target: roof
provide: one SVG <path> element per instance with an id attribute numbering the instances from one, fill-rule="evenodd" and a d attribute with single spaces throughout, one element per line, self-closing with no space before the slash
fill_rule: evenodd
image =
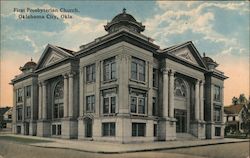
<path id="1" fill-rule="evenodd" d="M 73 55 L 75 52 L 71 50 L 58 46 L 54 45 L 54 46 L 67 52 Z"/>
<path id="2" fill-rule="evenodd" d="M 104 26 L 105 30 L 109 32 L 109 33 L 119 30 L 118 28 L 124 27 L 131 28 L 137 28 L 134 30 L 135 29 L 131 29 L 139 33 L 145 30 L 145 26 L 142 25 L 142 23 L 137 22 L 135 18 L 131 15 L 127 13 L 126 14 L 126 9 L 124 8 L 122 13 L 119 14 L 114 17 L 111 22 L 107 23 L 108 24 Z"/>
<path id="3" fill-rule="evenodd" d="M 31 61 L 26 62 L 28 63 L 25 63 L 23 67 L 20 67 L 20 69 L 21 71 L 26 70 L 33 69 L 38 65 L 34 62 L 33 62 L 32 58 Z"/>
<path id="4" fill-rule="evenodd" d="M 0 108 L 0 116 L 4 115 L 11 107 L 3 107 L 5 108 Z"/>
<path id="5" fill-rule="evenodd" d="M 226 106 L 224 108 L 224 113 L 227 114 L 239 114 L 239 113 L 242 109 L 244 105 L 242 104 L 238 104 L 234 105 Z"/>

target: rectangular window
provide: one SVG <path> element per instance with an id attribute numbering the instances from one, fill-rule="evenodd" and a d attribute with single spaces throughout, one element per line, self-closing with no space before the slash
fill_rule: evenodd
<path id="1" fill-rule="evenodd" d="M 154 68 L 153 69 L 153 87 L 158 87 L 158 70 Z"/>
<path id="2" fill-rule="evenodd" d="M 146 123 L 132 123 L 132 136 L 135 137 L 139 137 L 137 136 L 144 137 L 145 137 Z"/>
<path id="3" fill-rule="evenodd" d="M 221 107 L 214 107 L 214 114 L 213 118 L 214 116 L 214 121 L 216 122 L 220 122 L 221 120 Z"/>
<path id="4" fill-rule="evenodd" d="M 56 125 L 52 125 L 52 135 L 56 135 Z"/>
<path id="5" fill-rule="evenodd" d="M 89 112 L 94 112 L 95 104 L 95 96 L 93 95 L 89 96 L 87 96 L 86 99 L 86 111 Z"/>
<path id="6" fill-rule="evenodd" d="M 142 81 L 144 82 L 145 80 L 145 61 L 142 60 L 137 58 L 132 58 L 131 67 L 131 79 Z"/>
<path id="7" fill-rule="evenodd" d="M 59 123 L 57 126 L 57 135 L 61 135 L 61 125 Z"/>
<path id="8" fill-rule="evenodd" d="M 107 89 L 103 91 L 102 90 L 103 101 L 102 108 L 103 112 L 101 113 L 106 114 L 115 114 L 116 112 L 116 101 L 117 103 L 116 94 L 116 88 L 110 88 L 112 89 Z"/>
<path id="9" fill-rule="evenodd" d="M 103 66 L 103 71 L 104 69 L 103 75 L 104 81 L 111 80 L 116 78 L 116 64 L 114 56 L 113 58 L 108 59 L 104 61 Z"/>
<path id="10" fill-rule="evenodd" d="M 215 127 L 215 136 L 221 136 L 221 128 L 219 127 Z"/>
<path id="11" fill-rule="evenodd" d="M 146 107 L 146 99 L 145 94 L 137 93 L 132 93 L 130 97 L 131 101 L 130 99 L 130 107 L 131 113 L 138 114 L 145 114 L 146 112 L 145 113 L 146 109 L 145 111 Z"/>
<path id="12" fill-rule="evenodd" d="M 53 114 L 54 118 L 63 118 L 64 114 L 64 110 L 63 103 L 59 103 L 61 104 L 54 104 L 54 109 L 53 113 L 55 114 Z"/>
<path id="13" fill-rule="evenodd" d="M 152 112 L 153 116 L 157 116 L 157 102 L 156 97 L 153 97 L 152 100 Z"/>
<path id="14" fill-rule="evenodd" d="M 26 97 L 31 97 L 31 86 L 26 86 Z"/>
<path id="15" fill-rule="evenodd" d="M 153 134 L 155 138 L 157 135 L 157 124 L 154 124 Z"/>
<path id="16" fill-rule="evenodd" d="M 23 100 L 23 90 L 24 89 L 20 88 L 18 89 L 17 90 L 17 102 L 22 102 Z"/>
<path id="17" fill-rule="evenodd" d="M 102 135 L 105 136 L 115 136 L 115 123 L 113 122 L 109 123 L 102 123 Z"/>
<path id="18" fill-rule="evenodd" d="M 110 114 L 108 113 L 113 114 L 114 114 L 116 109 L 116 97 L 114 96 L 106 96 L 105 98 L 104 96 L 103 102 L 104 100 L 103 105 L 103 113 L 105 114 Z"/>
<path id="19" fill-rule="evenodd" d="M 64 108 L 62 103 L 60 104 L 59 105 L 59 118 L 63 118 L 64 114 Z"/>
<path id="20" fill-rule="evenodd" d="M 95 64 L 93 64 L 86 67 L 86 81 L 89 82 L 95 82 Z"/>
<path id="21" fill-rule="evenodd" d="M 22 109 L 23 108 L 19 107 L 17 109 L 17 120 L 20 120 L 18 121 L 22 120 Z"/>
<path id="22" fill-rule="evenodd" d="M 31 108 L 32 107 L 28 106 L 26 108 L 26 118 L 30 118 L 31 116 Z"/>
<path id="23" fill-rule="evenodd" d="M 221 90 L 219 86 L 214 86 L 214 100 L 217 101 L 221 101 Z"/>

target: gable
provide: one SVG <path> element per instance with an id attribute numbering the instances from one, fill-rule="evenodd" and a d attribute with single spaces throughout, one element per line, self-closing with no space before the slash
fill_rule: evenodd
<path id="1" fill-rule="evenodd" d="M 172 55 L 181 60 L 183 60 L 194 65 L 207 69 L 207 68 L 200 54 L 195 47 L 191 41 L 175 46 L 173 46 L 169 48 L 166 49 L 167 53 Z"/>
<path id="2" fill-rule="evenodd" d="M 36 70 L 50 66 L 57 63 L 70 57 L 72 57 L 74 56 L 70 53 L 64 50 L 63 48 L 55 46 L 48 44 L 39 60 L 37 66 Z"/>
<path id="3" fill-rule="evenodd" d="M 175 55 L 175 56 L 184 60 L 190 62 L 194 64 L 199 65 L 195 58 L 188 48 L 186 47 L 179 49 L 172 52 L 171 54 Z"/>
<path id="4" fill-rule="evenodd" d="M 46 67 L 55 63 L 59 61 L 64 59 L 65 57 L 55 51 L 51 51 L 48 56 L 46 60 L 44 62 L 43 66 Z"/>

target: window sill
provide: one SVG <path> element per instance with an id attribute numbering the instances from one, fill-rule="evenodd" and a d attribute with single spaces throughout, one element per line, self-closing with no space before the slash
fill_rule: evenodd
<path id="1" fill-rule="evenodd" d="M 130 77 L 130 81 L 135 82 L 139 84 L 144 84 L 145 86 L 146 83 L 147 82 L 143 81 L 132 79 Z"/>
<path id="2" fill-rule="evenodd" d="M 95 83 L 95 81 L 86 81 L 85 84 L 91 84 Z"/>
<path id="3" fill-rule="evenodd" d="M 110 80 L 106 80 L 102 82 L 104 84 L 112 82 L 116 82 L 118 80 L 116 79 L 108 79 Z"/>
<path id="4" fill-rule="evenodd" d="M 131 113 L 131 116 L 138 117 L 147 117 L 147 115 L 145 114 L 143 114 Z"/>
<path id="5" fill-rule="evenodd" d="M 116 116 L 118 114 L 116 113 L 111 113 L 107 114 L 102 114 L 102 116 L 107 117 L 112 116 Z"/>
<path id="6" fill-rule="evenodd" d="M 154 90 L 158 90 L 158 87 L 153 87 Z"/>

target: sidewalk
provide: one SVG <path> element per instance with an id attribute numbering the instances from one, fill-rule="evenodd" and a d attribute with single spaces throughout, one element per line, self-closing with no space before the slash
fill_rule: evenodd
<path id="1" fill-rule="evenodd" d="M 28 136 L 16 135 L 8 134 L 8 136 L 12 136 L 25 138 L 29 138 L 41 140 L 49 140 L 54 142 L 39 143 L 35 143 L 31 144 L 28 145 L 46 148 L 53 148 L 68 149 L 87 152 L 100 153 L 104 153 L 109 154 L 134 152 L 145 151 L 149 151 L 164 150 L 171 149 L 184 148 L 200 146 L 204 146 L 220 144 L 233 143 L 242 142 L 246 142 L 250 140 L 248 139 L 231 139 L 227 138 L 223 139 L 205 140 L 187 140 L 179 141 L 181 140 L 174 141 L 150 142 L 146 143 L 128 144 L 124 144 L 116 143 L 104 142 L 88 141 L 73 139 L 75 140 L 68 140 L 52 138 L 48 138 L 33 136 Z"/>

